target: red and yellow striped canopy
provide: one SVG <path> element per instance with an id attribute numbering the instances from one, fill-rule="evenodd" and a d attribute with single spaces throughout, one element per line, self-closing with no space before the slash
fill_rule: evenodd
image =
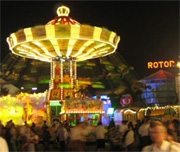
<path id="1" fill-rule="evenodd" d="M 65 5 L 63 9 L 61 6 L 58 10 L 63 11 L 58 14 L 59 15 L 59 17 L 49 22 L 45 25 L 41 25 L 23 29 L 11 34 L 7 39 L 10 49 L 13 53 L 23 57 L 34 59 L 43 60 L 41 61 L 51 62 L 53 57 L 61 57 L 63 56 L 76 58 L 76 61 L 83 61 L 89 59 L 97 58 L 105 56 L 114 53 L 121 38 L 114 32 L 110 31 L 107 29 L 94 26 L 80 24 L 76 21 L 68 17 L 67 11 Z M 64 12 L 60 16 L 59 14 Z"/>

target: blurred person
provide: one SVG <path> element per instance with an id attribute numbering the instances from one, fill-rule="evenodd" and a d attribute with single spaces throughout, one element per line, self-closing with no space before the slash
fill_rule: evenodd
<path id="1" fill-rule="evenodd" d="M 50 151 L 50 140 L 51 136 L 49 131 L 49 127 L 44 127 L 43 136 L 43 151 Z"/>
<path id="2" fill-rule="evenodd" d="M 174 119 L 172 120 L 174 121 L 172 121 L 174 125 L 174 132 L 176 137 L 175 141 L 177 142 L 180 142 L 180 120 Z"/>
<path id="3" fill-rule="evenodd" d="M 77 124 L 78 125 L 70 129 L 71 130 L 70 133 L 70 137 L 69 150 L 72 151 L 84 151 L 85 149 L 86 136 L 88 135 L 88 132 L 86 128 L 87 124 L 85 123 L 80 123 L 80 122 Z"/>
<path id="4" fill-rule="evenodd" d="M 36 124 L 33 122 L 30 128 L 32 131 L 36 133 Z"/>
<path id="5" fill-rule="evenodd" d="M 70 141 L 71 137 L 70 139 L 71 130 L 70 127 L 68 123 L 65 123 L 65 127 L 67 132 L 67 151 L 69 146 Z"/>
<path id="6" fill-rule="evenodd" d="M 13 151 L 17 151 L 17 144 L 16 146 L 17 140 L 17 128 L 16 128 L 14 123 L 13 122 L 10 130 L 11 136 L 10 144 L 11 142 Z"/>
<path id="7" fill-rule="evenodd" d="M 174 140 L 177 141 L 178 141 L 178 133 L 177 128 L 178 128 L 173 121 L 172 122 L 168 122 L 167 125 L 167 129 L 171 129 L 173 132 Z"/>
<path id="8" fill-rule="evenodd" d="M 179 147 L 180 150 L 180 143 L 176 142 L 174 137 L 174 133 L 173 130 L 169 129 L 167 131 L 167 135 L 166 140 L 172 144 L 178 147 Z"/>
<path id="9" fill-rule="evenodd" d="M 107 131 L 103 125 L 102 126 L 102 122 L 98 122 L 98 124 L 95 130 L 96 141 L 97 145 L 97 150 L 100 151 L 104 150 L 105 148 L 105 134 Z"/>
<path id="10" fill-rule="evenodd" d="M 128 129 L 127 121 L 125 120 L 123 120 L 121 125 L 119 127 L 119 132 L 123 137 L 124 134 Z"/>
<path id="11" fill-rule="evenodd" d="M 0 152 L 9 152 L 9 150 L 6 140 L 0 136 Z"/>
<path id="12" fill-rule="evenodd" d="M 109 125 L 107 129 L 109 129 L 115 127 L 115 123 L 114 120 L 111 120 Z"/>
<path id="13" fill-rule="evenodd" d="M 120 138 L 122 137 L 118 137 L 122 135 L 120 134 L 119 133 L 119 127 L 116 127 L 114 121 L 113 121 L 111 122 L 110 123 L 107 129 L 108 129 L 107 135 L 110 145 L 110 150 L 112 151 L 117 150 L 117 143 L 120 141 L 117 141 L 117 138 L 121 139 Z"/>
<path id="14" fill-rule="evenodd" d="M 138 146 L 138 151 L 140 148 L 140 137 L 141 137 L 139 133 L 139 129 L 141 125 L 142 125 L 141 120 L 137 120 L 135 124 L 135 129 L 134 127 L 135 131 L 134 129 L 135 136 L 135 140 Z"/>
<path id="15" fill-rule="evenodd" d="M 139 129 L 142 124 L 141 125 L 141 120 L 137 120 L 135 126 L 135 127 L 138 131 Z"/>
<path id="16" fill-rule="evenodd" d="M 47 122 L 48 121 L 44 120 L 44 123 L 42 127 L 42 132 L 48 127 Z"/>
<path id="17" fill-rule="evenodd" d="M 4 129 L 4 125 L 1 123 L 1 119 L 0 122 L 0 134 L 1 136 L 1 131 L 3 127 Z"/>
<path id="18" fill-rule="evenodd" d="M 20 128 L 20 133 L 19 131 L 20 135 L 20 142 L 21 146 L 23 146 L 27 141 L 27 136 L 29 132 L 29 126 L 25 120 L 23 127 L 22 125 Z M 23 147 L 21 147 L 21 148 L 22 148 Z"/>
<path id="19" fill-rule="evenodd" d="M 142 151 L 143 152 L 179 152 L 180 150 L 178 147 L 173 144 L 169 143 L 171 142 L 166 141 L 167 135 L 167 129 L 164 125 L 164 124 L 159 121 L 153 121 L 155 122 L 151 123 L 149 131 L 150 131 L 150 136 L 153 143 L 153 144 L 150 145 L 143 148 Z"/>
<path id="20" fill-rule="evenodd" d="M 36 129 L 36 124 L 33 122 L 30 128 L 35 134 L 37 134 Z M 37 152 L 38 150 L 38 144 L 35 143 L 35 148 Z"/>
<path id="21" fill-rule="evenodd" d="M 80 136 L 80 130 L 81 132 L 80 127 L 79 123 L 78 122 L 77 126 L 70 128 L 71 132 L 70 130 L 71 133 L 70 136 L 70 141 L 68 149 L 69 148 L 68 150 L 73 151 L 77 151 L 78 147 L 77 144 L 78 146 L 78 140 Z"/>
<path id="22" fill-rule="evenodd" d="M 67 135 L 68 135 L 67 131 L 64 126 L 64 124 L 60 124 L 60 125 L 57 131 L 57 136 L 59 140 L 60 146 L 60 151 L 65 151 L 66 149 L 67 139 Z"/>
<path id="23" fill-rule="evenodd" d="M 78 144 L 78 151 L 85 151 L 86 149 L 86 145 L 85 147 L 86 143 L 86 139 L 89 133 L 88 126 L 87 122 L 84 122 L 80 123 L 80 136 Z"/>
<path id="24" fill-rule="evenodd" d="M 130 151 L 134 150 L 134 146 L 133 148 L 134 145 L 133 145 L 135 141 L 134 135 L 134 131 L 133 127 L 134 129 L 132 122 L 129 122 L 128 125 L 128 129 L 125 133 L 123 139 L 123 146 L 126 151 Z"/>
<path id="25" fill-rule="evenodd" d="M 28 131 L 29 126 L 25 120 L 24 124 L 20 129 L 20 133 L 21 135 L 25 135 Z"/>
<path id="26" fill-rule="evenodd" d="M 4 138 L 5 138 L 6 130 L 6 129 L 2 123 L 1 124 L 1 119 L 0 122 L 0 136 Z"/>
<path id="27" fill-rule="evenodd" d="M 57 129 L 55 123 L 54 123 L 50 129 L 50 135 L 51 137 L 50 142 L 51 140 L 54 148 L 55 148 L 57 143 L 56 144 L 57 141 L 57 137 L 56 139 L 57 134 L 56 136 L 57 132 Z"/>
<path id="28" fill-rule="evenodd" d="M 7 122 L 6 127 L 5 138 L 7 142 L 9 150 L 12 151 L 14 151 L 12 143 L 11 144 L 12 135 L 10 131 L 12 126 L 12 121 L 11 120 Z"/>
<path id="29" fill-rule="evenodd" d="M 35 147 L 36 146 L 34 145 L 39 143 L 39 139 L 38 135 L 36 135 L 34 131 L 30 129 L 28 129 L 27 138 L 27 140 L 25 144 L 24 144 L 22 149 L 25 150 L 27 146 L 27 151 L 30 152 L 35 152 L 36 151 Z"/>
<path id="30" fill-rule="evenodd" d="M 149 134 L 150 120 L 148 119 L 145 120 L 144 118 L 143 123 L 139 128 L 138 133 L 139 133 L 140 145 L 140 150 L 142 150 L 142 148 L 146 146 L 151 144 L 151 142 Z"/>

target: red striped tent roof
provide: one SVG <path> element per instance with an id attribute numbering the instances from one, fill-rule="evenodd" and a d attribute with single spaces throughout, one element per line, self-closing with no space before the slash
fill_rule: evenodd
<path id="1" fill-rule="evenodd" d="M 143 79 L 143 80 L 147 80 L 158 79 L 171 79 L 175 77 L 174 74 L 171 73 L 163 70 L 161 70 L 148 76 Z"/>

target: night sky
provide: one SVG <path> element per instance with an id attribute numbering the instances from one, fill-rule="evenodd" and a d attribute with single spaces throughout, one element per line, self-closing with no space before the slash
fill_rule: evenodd
<path id="1" fill-rule="evenodd" d="M 179 54 L 179 2 L 177 1 L 172 2 L 168 1 L 152 2 L 154 1 L 148 2 L 136 1 L 132 2 L 128 1 L 127 2 L 119 1 L 98 1 L 100 2 L 92 1 L 67 2 L 47 1 L 29 1 L 9 2 L 3 1 L 1 4 L 1 61 L 10 51 L 6 39 L 10 34 L 19 30 L 20 29 L 45 24 L 56 17 L 56 9 L 61 5 L 65 5 L 70 8 L 70 12 L 69 16 L 82 24 L 88 24 L 94 26 L 105 27 L 110 30 L 115 32 L 122 38 L 119 44 L 117 50 L 128 63 L 142 77 L 149 75 L 154 71 L 147 69 L 147 61 L 173 60 L 177 61 Z"/>

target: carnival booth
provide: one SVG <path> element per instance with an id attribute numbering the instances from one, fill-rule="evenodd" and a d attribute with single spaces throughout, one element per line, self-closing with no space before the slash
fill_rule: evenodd
<path id="1" fill-rule="evenodd" d="M 138 113 L 139 109 L 134 107 L 130 107 L 126 108 L 118 109 L 114 112 L 114 120 L 116 125 L 120 125 L 122 122 L 122 120 L 125 120 L 130 121 L 135 123 L 139 118 L 139 117 Z"/>
<path id="2" fill-rule="evenodd" d="M 142 108 L 139 110 L 139 119 L 144 119 L 142 118 L 146 117 L 150 118 L 154 120 L 162 120 L 163 118 L 163 121 L 171 120 L 175 119 L 179 119 L 178 110 L 179 106 L 175 105 L 169 106 L 168 104 L 167 106 L 161 107 L 156 106 L 152 107 Z"/>
<path id="3" fill-rule="evenodd" d="M 96 125 L 99 122 L 97 121 L 101 121 L 103 112 L 103 101 L 91 98 L 79 98 L 81 99 L 75 98 L 77 99 L 72 99 L 66 100 L 63 104 L 62 102 L 61 109 L 61 121 L 65 121 L 73 126 L 74 124 L 75 126 L 77 122 L 91 121 L 91 123 Z"/>
<path id="4" fill-rule="evenodd" d="M 125 94 L 121 97 L 120 102 L 120 103 L 123 108 L 119 109 L 117 109 L 114 113 L 114 120 L 116 125 L 120 125 L 122 122 L 122 120 L 125 120 L 135 122 L 138 118 L 138 113 L 139 109 L 134 107 L 129 106 L 133 103 L 133 99 L 131 95 L 129 94 Z"/>
<path id="5" fill-rule="evenodd" d="M 123 120 L 128 120 L 129 121 L 136 122 L 139 118 L 138 117 L 138 113 L 139 109 L 134 107 L 130 107 L 132 108 L 128 108 L 124 109 L 123 114 Z"/>
<path id="6" fill-rule="evenodd" d="M 19 95 L 13 96 L 9 95 L 0 97 L 0 119 L 2 124 L 6 125 L 7 121 L 11 120 L 13 121 L 15 125 L 23 125 L 25 120 L 28 124 L 31 124 L 33 122 L 37 124 L 37 125 L 41 125 L 43 124 L 43 120 L 46 120 L 46 105 L 44 104 L 45 98 L 46 97 L 45 93 L 41 93 L 35 94 L 37 93 L 32 94 L 24 93 L 20 93 Z"/>
<path id="7" fill-rule="evenodd" d="M 164 115 L 165 109 L 155 109 L 153 110 L 152 110 L 150 114 L 150 118 L 154 120 L 162 120 L 162 119 Z"/>
<path id="8" fill-rule="evenodd" d="M 141 120 L 145 118 L 145 114 L 146 110 L 142 108 L 140 110 L 139 108 L 138 115 L 139 120 Z"/>
<path id="9" fill-rule="evenodd" d="M 175 108 L 173 107 L 160 107 L 157 109 L 152 110 L 152 111 L 150 115 L 152 119 L 156 119 L 161 120 L 163 119 L 165 121 L 174 119 L 179 118 L 177 116 L 177 112 Z"/>

